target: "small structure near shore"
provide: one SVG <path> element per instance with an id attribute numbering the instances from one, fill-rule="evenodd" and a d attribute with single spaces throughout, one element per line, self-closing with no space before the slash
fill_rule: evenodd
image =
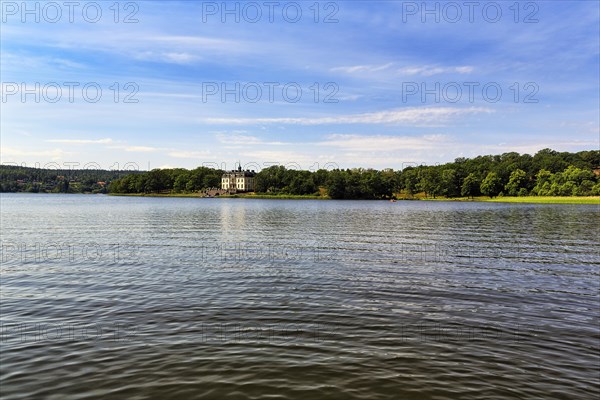
<path id="1" fill-rule="evenodd" d="M 201 197 L 209 197 L 209 198 L 221 196 L 222 195 L 229 194 L 227 190 L 225 190 L 217 188 L 208 188 L 210 189 L 206 189 L 200 193 Z"/>

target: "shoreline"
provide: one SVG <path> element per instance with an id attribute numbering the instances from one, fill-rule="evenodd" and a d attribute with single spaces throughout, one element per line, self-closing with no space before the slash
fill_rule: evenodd
<path id="1" fill-rule="evenodd" d="M 422 198 L 418 200 L 432 201 L 479 202 L 505 203 L 520 204 L 591 204 L 600 205 L 600 196 L 528 196 L 518 197 L 508 196 L 491 198 L 480 196 L 473 198 Z"/>
<path id="2" fill-rule="evenodd" d="M 201 196 L 197 193 L 169 194 L 156 194 L 134 193 L 107 193 L 107 195 L 112 196 L 148 197 L 174 197 L 187 198 L 210 199 L 217 199 L 221 198 L 228 199 L 273 199 L 296 200 L 332 200 L 328 197 L 309 195 L 268 195 L 264 194 L 246 195 L 239 194 L 233 195 L 223 195 L 211 197 Z"/>
<path id="3" fill-rule="evenodd" d="M 457 198 L 447 198 L 443 197 L 431 198 L 416 196 L 414 197 L 402 197 L 395 200 L 396 202 L 411 201 L 455 202 L 480 202 L 532 204 L 587 204 L 600 205 L 600 196 L 533 196 L 513 197 L 509 196 L 490 198 L 486 196 L 479 196 L 472 198 L 461 197 Z M 64 194 L 77 195 L 104 195 L 109 196 L 132 197 L 186 198 L 209 199 L 256 199 L 279 200 L 334 200 L 327 196 L 303 195 L 275 195 L 259 194 L 249 195 L 243 194 L 208 197 L 201 196 L 196 193 L 185 193 L 167 194 L 155 193 L 151 194 L 147 193 L 54 193 L 6 192 L 0 192 L 4 194 L 11 193 L 47 194 L 58 195 Z M 392 201 L 388 199 L 375 200 L 353 199 L 347 199 L 349 200 L 380 201 Z"/>
<path id="4" fill-rule="evenodd" d="M 486 196 L 480 196 L 472 198 L 428 198 L 424 197 L 402 198 L 396 199 L 396 202 L 407 201 L 435 201 L 458 202 L 484 202 L 507 203 L 550 204 L 595 204 L 600 205 L 600 196 L 533 196 L 513 197 L 509 196 L 490 198 Z M 309 195 L 269 195 L 263 194 L 247 195 L 242 194 L 238 195 L 226 195 L 213 197 L 210 199 L 227 198 L 252 199 L 270 199 L 293 200 L 334 200 L 329 197 Z M 113 196 L 155 197 L 179 197 L 208 199 L 208 197 L 203 197 L 196 194 L 113 194 L 109 193 L 108 195 Z M 392 201 L 383 199 L 381 200 L 364 200 L 366 201 Z M 351 200 L 362 200 L 364 199 L 348 199 Z"/>

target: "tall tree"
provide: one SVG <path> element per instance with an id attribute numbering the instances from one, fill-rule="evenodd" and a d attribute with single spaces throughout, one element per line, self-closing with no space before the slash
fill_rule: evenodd
<path id="1" fill-rule="evenodd" d="M 461 189 L 461 195 L 468 197 L 473 197 L 477 195 L 479 191 L 480 183 L 477 177 L 474 173 L 470 173 L 464 180 Z"/>
<path id="2" fill-rule="evenodd" d="M 517 196 L 521 188 L 523 188 L 526 181 L 527 176 L 526 172 L 520 169 L 515 169 L 510 175 L 509 182 L 505 185 L 505 189 L 508 195 L 513 196 Z"/>
<path id="3" fill-rule="evenodd" d="M 486 177 L 481 183 L 480 190 L 484 195 L 488 195 L 491 199 L 496 196 L 500 193 L 502 187 L 501 182 L 498 176 L 495 172 L 489 172 Z"/>

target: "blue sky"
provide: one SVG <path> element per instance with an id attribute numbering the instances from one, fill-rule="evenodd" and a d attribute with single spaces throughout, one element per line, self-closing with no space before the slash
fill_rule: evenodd
<path id="1" fill-rule="evenodd" d="M 239 160 L 255 169 L 274 164 L 293 165 L 304 169 L 335 166 L 346 167 L 400 168 L 415 163 L 434 164 L 482 154 L 498 154 L 510 151 L 533 153 L 543 148 L 571 151 L 599 148 L 600 3 L 596 1 L 475 2 L 471 9 L 463 2 L 344 1 L 208 2 L 150 1 L 120 2 L 116 16 L 114 1 L 80 2 L 71 15 L 63 2 L 27 2 L 29 13 L 23 12 L 22 2 L 2 1 L 1 46 L 1 162 L 36 166 L 80 166 L 95 163 L 104 169 L 135 165 L 141 169 L 207 165 L 230 168 Z M 97 87 L 103 91 L 93 103 Z"/>

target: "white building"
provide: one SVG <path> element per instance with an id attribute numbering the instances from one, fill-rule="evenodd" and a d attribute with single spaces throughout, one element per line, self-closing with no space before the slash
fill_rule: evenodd
<path id="1" fill-rule="evenodd" d="M 221 185 L 221 189 L 226 190 L 230 192 L 250 192 L 254 191 L 255 187 L 255 181 L 254 183 L 256 172 L 248 170 L 243 171 L 240 165 L 237 170 L 233 170 L 222 175 Z"/>

